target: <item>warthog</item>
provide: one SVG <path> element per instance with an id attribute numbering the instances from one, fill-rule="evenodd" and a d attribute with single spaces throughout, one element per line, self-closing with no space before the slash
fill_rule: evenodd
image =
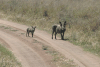
<path id="1" fill-rule="evenodd" d="M 36 26 L 33 27 L 32 25 L 31 27 L 27 28 L 26 33 L 26 38 L 28 33 L 28 37 L 30 32 L 31 32 L 32 36 L 32 38 L 35 31 Z"/>
<path id="2" fill-rule="evenodd" d="M 56 35 L 57 33 L 61 34 L 61 39 L 64 40 L 64 33 L 66 30 L 66 21 L 62 24 L 59 20 L 60 25 L 55 24 L 55 25 L 52 26 L 52 38 L 53 40 L 53 35 L 55 32 L 55 38 L 56 40 Z"/>

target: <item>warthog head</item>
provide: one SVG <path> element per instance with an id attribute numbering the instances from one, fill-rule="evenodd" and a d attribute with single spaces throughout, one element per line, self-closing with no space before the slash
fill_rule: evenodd
<path id="1" fill-rule="evenodd" d="M 59 21 L 59 25 L 56 24 L 52 26 L 52 38 L 53 40 L 53 35 L 55 32 L 55 38 L 56 40 L 56 35 L 57 33 L 61 34 L 61 38 L 63 41 L 64 37 L 64 33 L 66 30 L 66 21 L 63 23 Z"/>
<path id="2" fill-rule="evenodd" d="M 32 38 L 35 31 L 36 26 L 32 26 L 28 28 L 27 27 L 26 33 L 26 37 L 28 33 L 28 37 L 30 32 L 31 32 L 32 36 Z"/>

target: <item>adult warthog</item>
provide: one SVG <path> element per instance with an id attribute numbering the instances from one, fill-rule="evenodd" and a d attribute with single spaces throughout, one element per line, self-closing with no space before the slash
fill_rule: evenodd
<path id="1" fill-rule="evenodd" d="M 28 33 L 28 37 L 30 32 L 31 32 L 32 36 L 32 38 L 35 31 L 36 26 L 33 27 L 32 25 L 31 27 L 27 28 L 26 33 L 26 38 Z"/>
<path id="2" fill-rule="evenodd" d="M 52 26 L 52 38 L 53 40 L 53 35 L 55 32 L 55 40 L 56 38 L 57 33 L 61 34 L 61 39 L 64 40 L 64 34 L 66 30 L 66 21 L 63 23 L 59 21 L 59 23 L 60 25 L 55 24 L 55 25 Z"/>

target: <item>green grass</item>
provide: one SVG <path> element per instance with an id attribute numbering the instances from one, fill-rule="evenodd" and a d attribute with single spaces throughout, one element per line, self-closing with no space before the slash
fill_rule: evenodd
<path id="1" fill-rule="evenodd" d="M 95 0 L 85 0 L 87 1 L 81 0 L 62 0 L 64 1 L 60 0 L 33 0 L 35 1 L 31 0 L 0 0 L 0 18 L 2 18 L 13 21 L 30 26 L 30 25 L 37 26 L 38 29 L 44 30 L 50 33 L 51 33 L 51 28 L 53 24 L 57 24 L 60 20 L 62 22 L 66 20 L 67 21 L 67 25 L 66 29 L 65 38 L 71 42 L 76 44 L 77 45 L 81 46 L 86 50 L 94 53 L 100 55 L 99 49 L 100 47 L 100 29 L 100 7 L 100 2 L 99 0 L 93 1 Z"/>
<path id="2" fill-rule="evenodd" d="M 5 48 L 4 46 L 0 45 L 0 67 L 22 67 L 20 63 L 18 62 L 12 53 L 12 52 Z"/>

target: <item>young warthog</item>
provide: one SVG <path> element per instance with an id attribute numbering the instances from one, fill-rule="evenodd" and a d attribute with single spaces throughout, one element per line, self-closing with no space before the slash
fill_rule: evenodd
<path id="1" fill-rule="evenodd" d="M 26 33 L 26 38 L 28 33 L 28 37 L 30 32 L 31 32 L 32 36 L 32 38 L 35 31 L 36 25 L 35 27 L 31 26 L 32 27 L 27 28 Z"/>
<path id="2" fill-rule="evenodd" d="M 52 38 L 53 40 L 53 35 L 55 32 L 55 38 L 56 40 L 56 35 L 57 33 L 61 34 L 61 39 L 64 40 L 64 33 L 66 30 L 66 21 L 62 24 L 59 20 L 60 25 L 55 24 L 55 25 L 52 26 Z"/>

